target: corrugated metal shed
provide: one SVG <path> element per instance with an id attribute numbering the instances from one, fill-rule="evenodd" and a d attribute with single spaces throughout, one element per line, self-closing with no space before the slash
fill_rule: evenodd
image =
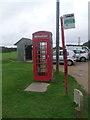
<path id="1" fill-rule="evenodd" d="M 32 40 L 27 38 L 21 38 L 19 41 L 14 44 L 15 45 L 17 45 L 17 50 L 18 60 L 21 61 L 32 60 Z"/>

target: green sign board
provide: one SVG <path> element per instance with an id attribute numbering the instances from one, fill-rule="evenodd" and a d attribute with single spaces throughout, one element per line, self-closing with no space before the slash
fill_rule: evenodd
<path id="1" fill-rule="evenodd" d="M 75 19 L 66 19 L 68 20 L 64 20 L 64 24 L 70 24 L 75 23 Z"/>
<path id="2" fill-rule="evenodd" d="M 74 14 L 68 14 L 63 16 L 64 28 L 65 29 L 75 28 L 75 21 Z"/>

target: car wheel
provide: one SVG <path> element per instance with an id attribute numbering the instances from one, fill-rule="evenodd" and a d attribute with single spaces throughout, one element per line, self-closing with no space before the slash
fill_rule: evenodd
<path id="1" fill-rule="evenodd" d="M 70 60 L 68 60 L 68 64 L 69 66 L 73 65 L 73 62 Z"/>
<path id="2" fill-rule="evenodd" d="M 80 60 L 81 62 L 85 62 L 86 60 L 85 56 L 84 58 L 83 56 Z"/>

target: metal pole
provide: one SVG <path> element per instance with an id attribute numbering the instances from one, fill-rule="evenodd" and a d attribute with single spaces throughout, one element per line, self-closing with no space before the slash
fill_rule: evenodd
<path id="1" fill-rule="evenodd" d="M 56 71 L 59 72 L 59 0 L 57 0 L 56 3 Z"/>
<path id="2" fill-rule="evenodd" d="M 61 28 L 62 42 L 63 53 L 64 63 L 64 73 L 65 81 L 66 95 L 68 95 L 68 72 L 67 59 L 67 51 L 65 47 L 64 33 L 63 22 L 63 18 L 61 16 Z"/>
<path id="3" fill-rule="evenodd" d="M 80 45 L 80 37 L 78 37 L 78 45 Z"/>

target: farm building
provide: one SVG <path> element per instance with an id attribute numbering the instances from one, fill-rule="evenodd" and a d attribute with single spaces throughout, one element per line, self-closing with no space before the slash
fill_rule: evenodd
<path id="1" fill-rule="evenodd" d="M 23 62 L 28 60 L 32 60 L 32 43 L 31 39 L 25 38 L 21 38 L 19 41 L 14 44 L 15 45 L 17 45 L 17 51 L 18 59 L 19 61 L 23 61 Z"/>

